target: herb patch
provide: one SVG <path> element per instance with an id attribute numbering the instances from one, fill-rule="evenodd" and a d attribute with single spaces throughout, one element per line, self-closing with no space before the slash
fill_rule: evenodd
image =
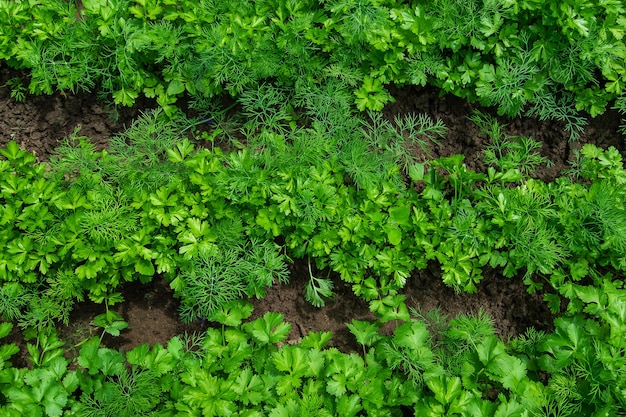
<path id="1" fill-rule="evenodd" d="M 75 5 L 19 3 L 0 4 L 4 38 L 0 55 L 10 67 L 29 70 L 28 77 L 12 72 L 1 93 L 16 100 L 32 100 L 32 94 L 93 90 L 116 105 L 131 106 L 143 98 L 154 99 L 156 108 L 136 115 L 101 147 L 64 116 L 57 121 L 63 133 L 52 156 L 39 159 L 25 147 L 23 123 L 11 126 L 0 156 L 0 259 L 1 337 L 23 333 L 22 351 L 9 338 L 0 350 L 0 406 L 6 415 L 406 415 L 618 415 L 625 411 L 623 349 L 625 242 L 623 144 L 575 143 L 589 121 L 580 111 L 601 117 L 611 105 L 623 113 L 622 8 L 605 2 L 543 10 L 532 2 L 405 4 L 401 2 L 239 2 L 235 4 L 106 1 L 90 1 Z M 392 85 L 432 85 L 472 102 L 496 107 L 468 112 L 464 131 L 445 119 L 458 110 L 443 100 L 434 100 L 436 112 L 390 106 L 404 91 L 388 89 Z M 181 322 L 156 344 L 124 343 L 125 337 L 158 317 L 158 290 L 168 301 L 167 310 Z M 319 310 L 326 318 L 317 329 L 286 321 L 283 312 L 258 310 L 264 299 L 284 299 L 289 290 L 298 295 L 298 314 Z M 495 114 L 530 116 L 559 122 L 560 141 L 529 135 Z M 475 308 L 446 312 L 417 298 L 412 290 L 438 287 L 450 290 L 448 300 L 474 299 Z M 130 288 L 142 292 L 148 315 L 133 313 L 125 299 Z M 94 306 L 87 323 L 59 336 L 57 324 L 73 325 L 76 311 Z M 454 135 L 477 152 L 447 152 Z M 519 300 L 531 301 L 541 312 L 528 321 Z M 495 310 L 517 325 L 517 331 L 504 334 Z M 351 345 L 333 345 L 333 328 L 351 340 Z M 235 103 L 224 106 L 213 99 L 220 96 Z M 438 282 L 420 281 L 430 271 Z M 176 105 L 185 97 L 187 115 Z M 340 326 L 327 325 L 331 316 Z"/>

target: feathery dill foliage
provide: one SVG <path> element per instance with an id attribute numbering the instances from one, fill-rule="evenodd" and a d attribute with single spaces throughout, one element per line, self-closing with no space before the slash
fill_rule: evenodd
<path id="1" fill-rule="evenodd" d="M 594 276 L 599 276 L 600 272 L 596 270 L 596 264 L 603 265 L 609 264 L 618 269 L 623 269 L 624 263 L 623 255 L 626 251 L 626 213 L 623 193 L 605 181 L 593 183 L 587 192 L 583 194 L 584 198 L 558 201 L 562 214 L 559 220 L 560 225 L 564 228 L 564 244 L 573 252 L 582 257 L 589 266 L 589 272 Z"/>
<path id="2" fill-rule="evenodd" d="M 350 93 L 342 83 L 332 81 L 324 85 L 303 83 L 293 96 L 287 94 L 282 88 L 267 84 L 257 91 L 243 94 L 239 100 L 248 116 L 248 121 L 241 124 L 240 135 L 234 135 L 234 144 L 238 147 L 244 146 L 237 139 L 244 136 L 246 149 L 227 158 L 232 177 L 225 186 L 232 191 L 228 198 L 247 198 L 244 194 L 254 186 L 263 188 L 268 176 L 287 167 L 294 172 L 307 172 L 312 167 L 318 167 L 329 161 L 338 162 L 355 184 L 362 189 L 390 180 L 400 187 L 402 180 L 397 174 L 399 164 L 406 167 L 413 160 L 412 153 L 417 145 L 425 150 L 427 141 L 436 142 L 436 137 L 445 133 L 445 128 L 440 121 L 433 122 L 424 115 L 412 115 L 396 120 L 398 127 L 386 120 L 378 113 L 371 113 L 372 126 L 352 109 Z M 301 110 L 296 115 L 294 108 Z M 243 196 L 235 197 L 243 192 Z"/>
<path id="3" fill-rule="evenodd" d="M 52 171 L 57 178 L 71 182 L 82 189 L 90 189 L 93 184 L 93 177 L 98 175 L 98 179 L 102 179 L 101 154 L 97 152 L 96 147 L 88 138 L 78 135 L 80 130 L 76 129 L 73 133 L 63 139 L 57 148 L 55 148 L 55 153 L 50 160 L 50 164 Z"/>
<path id="4" fill-rule="evenodd" d="M 444 374 L 444 369 L 441 365 L 439 359 L 435 353 L 432 338 L 425 324 L 419 321 L 412 321 L 401 325 L 396 329 L 392 338 L 381 343 L 380 352 L 383 356 L 388 366 L 393 370 L 402 370 L 417 388 L 423 388 L 427 380 L 436 378 Z"/>
<path id="5" fill-rule="evenodd" d="M 163 397 L 159 376 L 153 370 L 142 370 L 134 367 L 129 370 L 125 368 L 115 375 L 107 377 L 102 383 L 102 387 L 96 395 L 85 395 L 81 407 L 81 415 L 88 417 L 110 416 L 125 417 L 137 416 L 142 417 L 153 416 L 157 405 L 161 404 Z"/>
<path id="6" fill-rule="evenodd" d="M 418 305 L 417 308 L 410 307 L 409 310 L 412 318 L 421 322 L 424 323 L 433 337 L 433 342 L 438 342 L 437 338 L 445 333 L 449 326 L 450 319 L 448 315 L 442 312 L 439 307 L 423 311 L 421 305 Z"/>
<path id="7" fill-rule="evenodd" d="M 406 73 L 408 79 L 413 85 L 424 86 L 439 72 L 445 72 L 446 64 L 445 59 L 439 50 L 432 51 L 418 51 L 407 56 L 407 69 Z"/>
<path id="8" fill-rule="evenodd" d="M 69 315 L 73 306 L 74 299 L 61 299 L 43 294 L 33 291 L 28 299 L 27 309 L 20 316 L 17 321 L 20 327 L 24 329 L 36 329 L 41 332 L 44 329 L 53 328 L 58 322 L 62 322 L 67 325 L 69 322 Z"/>
<path id="9" fill-rule="evenodd" d="M 553 88 L 548 88 L 546 93 L 536 94 L 534 101 L 531 107 L 526 111 L 525 115 L 529 117 L 537 117 L 540 121 L 555 120 L 564 123 L 566 132 L 569 132 L 569 141 L 574 141 L 579 139 L 588 123 L 586 118 L 580 115 L 576 108 L 574 98 L 570 95 L 564 94 L 557 98 L 556 92 L 552 92 Z"/>
<path id="10" fill-rule="evenodd" d="M 131 206 L 131 202 L 125 194 L 119 190 L 114 189 L 104 183 L 98 188 L 88 191 L 87 193 L 90 206 L 83 211 L 80 220 L 81 228 L 92 241 L 97 244 L 106 246 L 114 244 L 129 235 L 137 229 L 138 225 L 139 213 Z"/>
<path id="11" fill-rule="evenodd" d="M 166 186 L 180 182 L 181 164 L 175 164 L 168 159 L 167 150 L 172 149 L 184 136 L 184 129 L 190 127 L 183 125 L 184 119 L 172 119 L 166 116 L 160 108 L 153 111 L 145 113 L 133 122 L 132 126 L 124 132 L 111 138 L 108 152 L 103 159 L 103 170 L 109 180 L 129 191 L 140 192 L 150 192 L 162 186 Z"/>
<path id="12" fill-rule="evenodd" d="M 391 168 L 396 166 L 394 160 L 390 158 L 390 154 L 378 154 L 371 149 L 366 142 L 359 138 L 354 138 L 343 143 L 339 152 L 339 159 L 346 172 L 354 183 L 359 189 L 370 189 L 385 180 L 388 175 Z"/>
<path id="13" fill-rule="evenodd" d="M 353 136 L 360 122 L 360 118 L 356 115 L 353 103 L 353 95 L 351 91 L 343 82 L 331 78 L 324 84 L 317 84 L 303 80 L 296 90 L 294 100 L 294 108 L 302 109 L 302 121 L 304 125 L 313 129 L 312 135 L 320 135 L 328 142 L 333 145 L 345 139 Z"/>
<path id="14" fill-rule="evenodd" d="M 258 88 L 245 91 L 238 97 L 238 101 L 241 105 L 243 115 L 246 121 L 243 127 L 244 131 L 250 132 L 248 138 L 258 133 L 258 129 L 265 129 L 278 132 L 283 132 L 289 129 L 291 120 L 293 116 L 293 110 L 290 104 L 291 98 L 287 90 L 268 84 L 262 84 Z"/>
<path id="15" fill-rule="evenodd" d="M 622 96 L 617 99 L 616 98 L 614 109 L 618 110 L 622 116 L 622 124 L 620 125 L 619 132 L 625 135 L 626 135 L 626 120 L 623 118 L 626 117 L 626 94 L 623 94 Z"/>
<path id="16" fill-rule="evenodd" d="M 464 372 L 464 365 L 472 354 L 474 349 L 487 337 L 493 336 L 495 332 L 493 320 L 482 308 L 476 315 L 466 314 L 460 314 L 450 321 L 440 339 L 438 346 L 440 350 L 438 355 L 443 362 L 444 368 L 449 372 L 455 374 Z"/>
<path id="17" fill-rule="evenodd" d="M 0 316 L 8 320 L 16 320 L 24 328 L 33 328 L 42 329 L 53 325 L 60 321 L 67 325 L 69 321 L 69 315 L 76 301 L 83 301 L 85 290 L 70 269 L 58 269 L 55 274 L 47 277 L 44 284 L 38 288 L 29 290 L 15 283 L 6 284 L 0 287 L 0 299 L 2 303 L 0 310 Z"/>
<path id="18" fill-rule="evenodd" d="M 493 1 L 489 0 L 482 2 L 458 0 L 436 1 L 427 5 L 435 19 L 432 19 L 433 29 L 437 30 L 441 35 L 438 40 L 441 48 L 450 48 L 454 51 L 458 51 L 465 46 L 471 45 L 479 49 L 484 49 L 484 33 L 488 22 L 493 21 L 495 16 L 499 19 L 506 19 L 512 13 L 512 5 L 505 2 Z"/>
<path id="19" fill-rule="evenodd" d="M 449 230 L 449 234 L 458 242 L 473 256 L 477 256 L 485 246 L 487 237 L 482 233 L 483 229 L 487 229 L 484 220 L 481 215 L 482 213 L 472 207 L 468 200 L 463 200 L 456 206 L 456 211 Z"/>
<path id="20" fill-rule="evenodd" d="M 183 284 L 177 296 L 181 297 L 180 318 L 182 322 L 189 323 L 199 318 L 208 318 L 218 309 L 230 302 L 246 296 L 253 297 L 264 297 L 266 288 L 277 282 L 284 283 L 289 280 L 285 256 L 280 253 L 280 247 L 269 241 L 261 242 L 254 240 L 246 243 L 241 235 L 237 241 L 227 242 L 212 253 L 202 253 L 190 260 L 188 264 L 182 266 L 180 274 Z M 222 243 L 221 239 L 217 240 Z"/>
<path id="21" fill-rule="evenodd" d="M 400 185 L 401 177 L 397 175 L 398 167 L 408 173 L 409 167 L 418 162 L 418 150 L 426 156 L 430 155 L 429 147 L 431 143 L 438 144 L 438 137 L 443 137 L 447 131 L 441 120 L 433 121 L 426 115 L 409 114 L 402 117 L 396 116 L 393 122 L 388 120 L 379 112 L 369 112 L 363 120 L 357 133 L 361 134 L 343 146 L 341 151 L 344 156 L 341 160 L 351 176 L 360 188 L 365 188 L 372 183 L 379 183 L 384 180 L 390 181 Z"/>
<path id="22" fill-rule="evenodd" d="M 503 115 L 515 116 L 522 113 L 529 100 L 529 96 L 525 94 L 527 87 L 541 75 L 541 71 L 528 48 L 524 47 L 515 57 L 502 58 L 496 68 L 492 67 L 484 73 L 480 80 L 476 82 L 476 93 L 478 94 L 480 103 L 487 106 L 498 106 L 498 114 Z M 529 42 L 529 37 L 525 32 L 520 38 L 525 43 Z"/>
<path id="23" fill-rule="evenodd" d="M 64 268 L 56 271 L 56 273 L 52 276 L 47 277 L 46 281 L 47 287 L 44 292 L 45 296 L 58 300 L 59 304 L 68 304 L 69 308 L 74 301 L 82 302 L 84 299 L 84 291 L 79 280 L 75 279 L 74 271 L 68 268 Z"/>
<path id="24" fill-rule="evenodd" d="M 10 321 L 14 321 L 23 316 L 23 312 L 29 304 L 31 299 L 33 296 L 25 287 L 15 282 L 5 283 L 0 288 L 0 317 L 5 320 Z"/>
<path id="25" fill-rule="evenodd" d="M 543 285 L 533 282 L 531 278 L 534 273 L 539 272 L 543 274 L 551 274 L 560 265 L 565 261 L 569 252 L 559 241 L 560 236 L 557 231 L 542 224 L 526 223 L 521 222 L 517 224 L 510 237 L 510 242 L 511 246 L 510 255 L 513 265 L 518 268 L 526 267 L 526 272 L 524 276 L 524 281 L 529 287 L 529 291 L 533 292 L 537 289 L 541 289 Z"/>
<path id="26" fill-rule="evenodd" d="M 418 148 L 430 158 L 431 154 L 428 148 L 430 142 L 439 145 L 438 138 L 444 137 L 448 130 L 441 120 L 433 121 L 427 114 L 420 114 L 418 115 L 413 113 L 402 116 L 395 116 L 394 121 L 397 127 L 396 131 L 399 144 L 406 135 L 406 139 L 404 143 L 408 142 L 408 146 L 400 148 L 407 150 L 399 154 L 403 160 L 405 169 L 417 161 L 411 158 L 412 153 Z"/>
<path id="27" fill-rule="evenodd" d="M 541 143 L 530 138 L 508 135 L 504 130 L 507 126 L 501 124 L 493 117 L 477 111 L 468 119 L 475 123 L 480 129 L 479 135 L 487 135 L 491 142 L 485 147 L 483 160 L 485 164 L 497 167 L 503 172 L 515 169 L 528 176 L 533 176 L 536 168 L 543 164 L 549 167 L 553 165 L 551 161 L 545 157 L 541 156 L 536 150 L 542 147 Z"/>
<path id="28" fill-rule="evenodd" d="M 195 122 L 190 123 L 183 118 L 173 119 L 167 117 L 161 109 L 142 114 L 127 131 L 110 138 L 108 151 L 97 152 L 95 145 L 89 142 L 87 138 L 78 136 L 78 130 L 62 141 L 61 145 L 55 149 L 55 155 L 51 159 L 51 167 L 56 176 L 85 191 L 105 186 L 110 187 L 119 187 L 129 192 L 150 192 L 161 186 L 180 182 L 181 164 L 173 164 L 167 157 L 167 150 L 173 148 L 184 137 L 185 129 L 189 129 Z"/>
<path id="29" fill-rule="evenodd" d="M 184 284 L 179 293 L 181 300 L 179 311 L 182 323 L 189 323 L 199 318 L 205 318 L 211 315 L 220 306 L 244 296 L 246 286 L 243 274 L 247 272 L 245 267 L 238 263 L 239 252 L 229 250 L 219 253 L 219 259 L 214 255 L 202 254 L 197 257 L 187 266 L 182 269 L 181 276 Z"/>
<path id="30" fill-rule="evenodd" d="M 525 355 L 528 358 L 532 358 L 537 357 L 541 344 L 544 343 L 547 336 L 546 332 L 538 330 L 533 327 L 529 327 L 524 333 L 517 336 L 509 342 L 509 348 L 514 352 Z"/>

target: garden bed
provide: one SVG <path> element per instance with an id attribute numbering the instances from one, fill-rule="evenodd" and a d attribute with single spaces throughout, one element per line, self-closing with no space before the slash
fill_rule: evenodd
<path id="1" fill-rule="evenodd" d="M 132 108 L 110 107 L 91 94 L 39 96 L 28 96 L 24 102 L 13 101 L 6 86 L 0 89 L 0 147 L 12 140 L 35 154 L 39 160 L 46 161 L 63 138 L 80 128 L 80 134 L 88 137 L 100 148 L 106 148 L 109 138 L 129 126 L 142 110 L 153 107 L 155 103 L 145 102 Z M 523 333 L 529 327 L 545 330 L 551 330 L 553 317 L 542 299 L 543 293 L 529 294 L 521 279 L 504 278 L 498 269 L 487 269 L 476 294 L 460 294 L 442 284 L 440 268 L 434 266 L 415 273 L 404 289 L 408 306 L 426 312 L 434 308 L 451 317 L 459 313 L 475 313 L 482 310 L 492 317 L 499 335 L 505 340 Z M 255 308 L 253 317 L 259 317 L 269 310 L 285 314 L 285 320 L 293 324 L 289 339 L 294 341 L 312 331 L 333 331 L 331 345 L 347 352 L 357 350 L 358 346 L 345 325 L 353 319 L 372 319 L 367 302 L 355 296 L 349 286 L 335 278 L 337 296 L 323 308 L 314 307 L 304 299 L 304 289 L 308 279 L 305 262 L 296 261 L 291 270 L 290 284 L 272 287 L 265 298 L 252 300 Z M 409 88 L 391 91 L 397 101 L 384 109 L 385 118 L 389 119 L 411 113 L 427 114 L 432 118 L 442 120 L 448 129 L 446 136 L 432 148 L 433 157 L 464 154 L 467 167 L 482 172 L 486 171 L 481 157 L 487 139 L 478 135 L 478 128 L 467 119 L 474 109 L 491 112 L 449 95 L 441 96 L 436 88 Z M 131 283 L 123 289 L 124 302 L 115 308 L 131 325 L 118 337 L 106 336 L 106 346 L 127 351 L 142 343 L 166 343 L 173 335 L 201 330 L 209 324 L 200 321 L 184 326 L 178 319 L 177 300 L 166 282 L 156 279 L 148 284 Z M 574 151 L 588 142 L 603 148 L 614 146 L 624 154 L 624 139 L 616 132 L 621 121 L 618 112 L 610 111 L 591 120 L 579 141 L 567 142 L 568 134 L 558 122 L 542 122 L 529 118 L 499 119 L 508 125 L 508 134 L 530 137 L 542 142 L 541 154 L 554 163 L 551 167 L 542 166 L 536 170 L 536 177 L 545 181 L 552 181 L 558 173 L 568 169 Z M 71 342 L 89 335 L 90 324 L 94 317 L 104 311 L 104 306 L 88 302 L 77 304 L 72 314 L 70 326 L 60 326 L 61 334 Z M 9 79 L 9 70 L 3 69 L 3 79 Z M 19 341 L 19 332 L 14 329 L 15 338 Z"/>
<path id="2" fill-rule="evenodd" d="M 624 415 L 626 411 L 626 171 L 624 167 L 626 123 L 626 48 L 623 25 L 626 13 L 620 2 L 592 0 L 549 7 L 541 1 L 266 0 L 262 1 L 82 0 L 74 2 L 0 1 L 0 305 L 0 413 L 3 417 L 40 416 L 266 417 L 449 416 L 490 417 Z"/>

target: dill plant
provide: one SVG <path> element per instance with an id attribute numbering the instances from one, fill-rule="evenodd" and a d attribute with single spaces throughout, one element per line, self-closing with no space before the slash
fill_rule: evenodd
<path id="1" fill-rule="evenodd" d="M 434 337 L 439 341 L 437 345 L 438 349 L 439 357 L 446 372 L 454 374 L 459 374 L 463 372 L 464 365 L 472 355 L 472 351 L 477 346 L 487 337 L 493 336 L 495 332 L 493 320 L 483 309 L 474 314 L 460 314 L 448 321 L 446 325 L 441 328 L 442 332 Z"/>
<path id="2" fill-rule="evenodd" d="M 29 304 L 33 296 L 22 284 L 15 282 L 4 282 L 0 288 L 0 315 L 4 320 L 11 321 L 17 320 L 23 316 L 23 310 L 25 310 Z"/>
<path id="3" fill-rule="evenodd" d="M 433 121 L 427 114 L 417 114 L 411 113 L 403 116 L 395 116 L 394 119 L 399 135 L 398 139 L 406 137 L 410 147 L 417 147 L 428 156 L 432 156 L 428 148 L 430 143 L 437 145 L 439 144 L 438 139 L 444 137 L 448 130 L 441 120 Z M 402 155 L 405 168 L 415 162 L 411 158 L 411 154 L 405 151 Z"/>
<path id="4" fill-rule="evenodd" d="M 21 102 L 26 99 L 27 90 L 26 86 L 22 82 L 22 80 L 18 77 L 14 77 L 5 82 L 4 86 L 8 87 L 11 91 L 11 96 L 15 101 Z"/>
<path id="5" fill-rule="evenodd" d="M 74 303 L 74 299 L 62 299 L 55 297 L 48 296 L 34 291 L 28 299 L 27 307 L 17 320 L 20 327 L 26 329 L 35 329 L 42 332 L 44 329 L 53 328 L 59 321 L 67 325 L 69 322 L 69 316 Z"/>
<path id="6" fill-rule="evenodd" d="M 573 96 L 564 92 L 558 98 L 554 87 L 550 85 L 545 93 L 537 94 L 532 104 L 524 114 L 529 117 L 537 117 L 540 121 L 551 120 L 556 120 L 565 123 L 565 129 L 569 134 L 569 141 L 574 141 L 579 139 L 588 123 L 586 118 L 580 115 L 576 109 Z"/>
<path id="7" fill-rule="evenodd" d="M 153 416 L 158 405 L 162 404 L 163 398 L 158 376 L 152 370 L 142 370 L 134 367 L 129 370 L 125 369 L 113 376 L 108 377 L 101 382 L 102 386 L 98 388 L 96 393 L 90 396 L 84 395 L 82 399 L 80 408 L 81 414 L 87 417 L 114 416 L 122 417 L 140 416 Z"/>
<path id="8" fill-rule="evenodd" d="M 55 176 L 71 183 L 84 189 L 91 188 L 93 181 L 93 177 L 101 175 L 102 167 L 101 168 L 100 156 L 94 144 L 90 142 L 87 137 L 79 136 L 80 129 L 76 129 L 69 136 L 65 137 L 55 149 L 55 153 L 50 160 L 51 169 Z"/>
<path id="9" fill-rule="evenodd" d="M 506 126 L 501 124 L 493 117 L 479 112 L 475 112 L 468 118 L 480 128 L 480 134 L 489 136 L 490 142 L 484 150 L 483 160 L 485 164 L 498 167 L 503 173 L 512 169 L 517 169 L 522 173 L 529 176 L 533 176 L 536 168 L 543 164 L 549 167 L 553 165 L 551 161 L 545 157 L 541 156 L 536 150 L 542 146 L 541 143 L 530 138 L 507 135 L 504 130 Z"/>
<path id="10" fill-rule="evenodd" d="M 386 120 L 380 112 L 369 112 L 367 118 L 363 121 L 362 134 L 366 142 L 373 152 L 383 156 L 379 160 L 391 156 L 396 164 L 398 165 L 407 173 L 410 166 L 418 162 L 416 155 L 417 150 L 429 157 L 431 143 L 437 144 L 439 137 L 445 136 L 447 129 L 441 120 L 434 121 L 428 116 L 424 114 L 409 114 L 402 116 L 396 116 L 393 121 Z"/>
<path id="11" fill-rule="evenodd" d="M 293 116 L 293 110 L 290 106 L 291 97 L 287 90 L 275 87 L 269 84 L 262 84 L 259 88 L 248 90 L 239 95 L 238 101 L 242 107 L 242 111 L 246 121 L 243 127 L 248 130 L 253 134 L 257 134 L 256 129 L 261 128 L 278 132 L 284 131 L 289 128 L 290 123 Z"/>
<path id="12" fill-rule="evenodd" d="M 248 244 L 241 240 L 231 245 L 224 245 L 225 249 L 219 249 L 214 253 L 202 253 L 181 267 L 180 277 L 182 282 L 182 286 L 176 295 L 181 298 L 180 313 L 180 318 L 185 324 L 200 318 L 208 318 L 221 307 L 232 301 L 248 296 L 264 297 L 266 288 L 277 282 L 284 283 L 288 281 L 288 275 L 284 256 L 278 252 L 279 248 L 272 242 L 260 242 L 253 240 Z"/>
<path id="13" fill-rule="evenodd" d="M 367 143 L 361 139 L 357 138 L 344 142 L 339 153 L 339 160 L 343 167 L 358 189 L 370 189 L 386 179 L 390 168 L 395 165 L 393 159 L 389 158 L 390 154 L 378 154 L 374 152 L 369 148 Z"/>
<path id="14" fill-rule="evenodd" d="M 167 117 L 161 108 L 141 114 L 126 131 L 111 138 L 107 151 L 98 152 L 95 145 L 89 142 L 88 138 L 79 136 L 77 129 L 55 149 L 55 154 L 51 159 L 51 168 L 56 177 L 62 179 L 74 187 L 78 187 L 86 192 L 92 189 L 119 189 L 121 194 L 144 193 L 152 191 L 161 186 L 179 182 L 182 173 L 180 164 L 176 165 L 169 160 L 167 150 L 174 148 L 185 135 L 185 130 L 191 127 L 185 124 L 186 119 L 172 119 Z"/>
<path id="15" fill-rule="evenodd" d="M 523 50 L 516 56 L 502 58 L 496 67 L 492 66 L 483 69 L 480 80 L 476 82 L 476 90 L 480 103 L 487 106 L 498 106 L 498 114 L 512 116 L 519 115 L 525 108 L 529 101 L 528 86 L 533 85 L 541 75 L 540 69 L 528 50 Z M 534 88 L 539 90 L 543 86 Z"/>
<path id="16" fill-rule="evenodd" d="M 143 114 L 133 122 L 132 126 L 124 132 L 111 138 L 108 152 L 103 160 L 103 170 L 108 179 L 123 188 L 131 192 L 150 192 L 160 187 L 179 183 L 183 168 L 178 164 L 171 163 L 166 150 L 174 148 L 184 136 L 184 127 L 179 119 L 169 119 L 161 109 Z"/>
<path id="17" fill-rule="evenodd" d="M 130 200 L 119 190 L 115 190 L 103 185 L 100 189 L 90 190 L 87 194 L 91 206 L 85 209 L 80 217 L 80 224 L 82 229 L 93 242 L 100 245 L 109 246 L 114 244 L 130 234 L 136 230 L 138 226 L 139 214 L 134 210 L 130 204 Z"/>
<path id="18" fill-rule="evenodd" d="M 199 318 L 209 317 L 219 306 L 245 296 L 245 283 L 243 275 L 246 271 L 244 266 L 237 264 L 239 254 L 233 250 L 221 254 L 220 259 L 209 255 L 201 255 L 182 270 L 181 277 L 184 284 L 178 295 L 181 299 L 180 312 L 180 320 L 184 323 L 189 323 Z"/>

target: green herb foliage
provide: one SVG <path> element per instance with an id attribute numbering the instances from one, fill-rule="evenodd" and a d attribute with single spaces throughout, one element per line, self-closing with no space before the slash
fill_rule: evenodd
<path id="1" fill-rule="evenodd" d="M 287 280 L 288 257 L 307 258 L 312 271 L 306 299 L 319 306 L 332 296 L 333 278 L 315 276 L 335 271 L 384 321 L 406 319 L 407 313 L 399 293 L 414 269 L 424 268 L 431 259 L 441 264 L 443 282 L 459 291 L 474 292 L 486 265 L 503 268 L 504 276 L 522 274 L 531 292 L 547 283 L 559 289 L 566 281 L 598 276 L 607 269 L 619 275 L 626 267 L 624 260 L 623 166 L 618 152 L 585 145 L 573 174 L 577 183 L 565 176 L 550 184 L 528 178 L 537 166 L 548 161 L 536 153 L 537 143 L 529 138 L 510 137 L 503 126 L 483 114 L 472 118 L 492 140 L 485 152 L 485 163 L 492 164 L 484 175 L 467 169 L 460 154 L 431 161 L 408 160 L 411 137 L 431 139 L 444 133 L 443 126 L 423 116 L 396 120 L 394 125 L 375 115 L 359 121 L 342 101 L 329 102 L 337 108 L 332 129 L 320 118 L 326 115 L 313 101 L 293 128 L 279 120 L 240 124 L 243 149 L 224 154 L 219 148 L 197 149 L 187 137 L 201 121 L 167 118 L 160 110 L 143 116 L 126 132 L 114 140 L 110 150 L 99 152 L 76 133 L 63 143 L 48 169 L 14 144 L 3 150 L 2 172 L 4 256 L 0 260 L 4 317 L 42 328 L 58 320 L 67 321 L 74 302 L 86 298 L 112 305 L 120 301 L 119 288 L 125 281 L 148 281 L 162 273 L 181 300 L 181 314 L 185 321 L 208 317 L 221 305 L 244 296 L 263 297 L 267 287 Z M 220 126 L 210 135 L 228 137 Z M 401 173 L 420 187 L 410 188 Z M 268 87 L 263 94 L 273 94 L 274 87 Z M 558 297 L 550 304 L 557 310 Z"/>
<path id="2" fill-rule="evenodd" d="M 96 90 L 119 105 L 132 105 L 141 96 L 155 99 L 168 115 L 175 115 L 177 99 L 188 93 L 196 104 L 224 92 L 249 101 L 266 82 L 305 95 L 311 86 L 339 83 L 359 110 L 380 110 L 393 99 L 386 85 L 434 85 L 461 97 L 496 107 L 501 115 L 528 115 L 561 121 L 575 139 L 586 122 L 581 110 L 593 116 L 603 113 L 608 105 L 623 95 L 626 76 L 624 34 L 626 11 L 620 1 L 572 1 L 562 6 L 545 4 L 537 0 L 513 0 L 411 2 L 362 0 L 325 2 L 278 0 L 250 1 L 196 1 L 144 0 L 86 1 L 81 5 L 57 1 L 37 2 L 23 0 L 0 2 L 0 57 L 13 67 L 27 69 L 32 77 L 27 90 L 36 94 L 62 91 Z M 22 98 L 25 90 L 12 82 L 14 97 Z M 272 114 L 289 124 L 289 114 L 279 111 Z"/>
<path id="3" fill-rule="evenodd" d="M 296 343 L 287 340 L 291 326 L 277 313 L 268 313 L 252 321 L 244 322 L 253 310 L 244 302 L 233 303 L 217 312 L 223 328 L 207 330 L 205 335 L 175 336 L 164 346 L 141 345 L 124 354 L 101 346 L 98 336 L 82 341 L 79 354 L 73 358 L 64 357 L 64 344 L 53 331 L 38 332 L 36 342 L 28 345 L 31 368 L 15 368 L 9 361 L 19 348 L 5 344 L 0 347 L 0 411 L 6 416 L 31 415 L 51 416 L 72 415 L 155 415 L 164 416 L 233 414 L 287 416 L 297 413 L 328 415 L 404 415 L 410 410 L 416 415 L 442 416 L 454 414 L 476 416 L 525 415 L 619 415 L 625 411 L 623 364 L 624 287 L 605 280 L 602 287 L 575 286 L 576 298 L 587 315 L 573 310 L 555 321 L 555 331 L 547 333 L 532 329 L 506 344 L 497 338 L 491 321 L 482 311 L 475 315 L 461 315 L 449 320 L 433 314 L 400 322 L 391 335 L 382 335 L 380 322 L 353 321 L 348 326 L 363 350 L 361 354 L 345 353 L 326 346 L 332 336 L 326 332 L 310 333 Z M 0 327 L 0 336 L 6 336 L 13 326 L 4 322 Z"/>

